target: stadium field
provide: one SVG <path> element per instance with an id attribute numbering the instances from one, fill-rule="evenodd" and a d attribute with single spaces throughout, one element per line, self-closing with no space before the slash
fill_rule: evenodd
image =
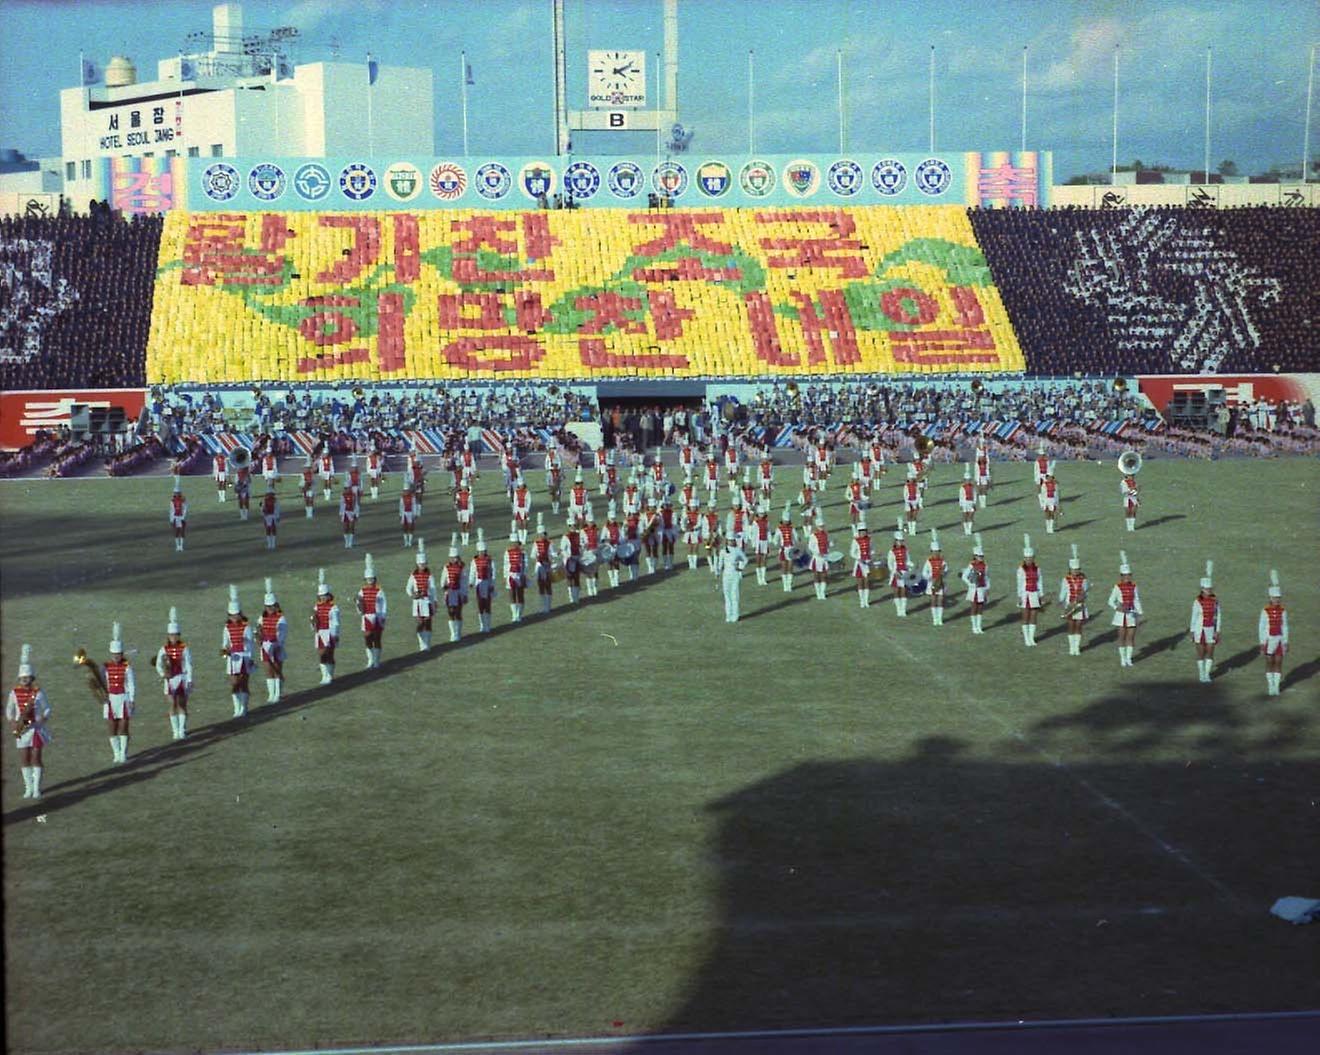
<path id="1" fill-rule="evenodd" d="M 1320 1007 L 1314 928 L 1291 927 L 1267 914 L 1279 895 L 1315 896 L 1320 867 L 1320 501 L 1316 461 L 1156 462 L 1143 469 L 1140 529 L 1123 531 L 1114 465 L 1059 463 L 1066 519 L 1046 536 L 1026 464 L 998 465 L 989 508 L 978 514 L 993 578 L 985 636 L 973 637 L 961 597 L 936 629 L 921 598 L 901 620 L 881 588 L 863 611 L 841 564 L 822 603 L 801 574 L 792 595 L 744 579 L 742 622 L 727 626 L 714 578 L 684 565 L 570 609 L 561 584 L 553 614 L 510 627 L 506 594 L 496 597 L 494 631 L 447 644 L 442 611 L 431 652 L 418 654 L 402 590 L 414 553 L 399 544 L 396 473 L 379 504 L 366 503 L 356 550 L 346 551 L 327 507 L 305 522 L 289 476 L 279 550 L 264 550 L 259 518 L 243 524 L 203 476 L 185 480 L 191 510 L 187 552 L 172 551 L 164 478 L 23 480 L 0 484 L 4 676 L 12 679 L 25 640 L 54 709 L 43 800 L 23 801 L 12 744 L 3 765 L 7 1048 L 19 1052 L 257 1049 L 511 1037 L 1285 1010 Z M 291 620 L 285 701 L 267 706 L 258 670 L 248 719 L 234 721 L 217 647 L 230 582 L 255 617 L 268 573 Z M 1069 657 L 1057 604 L 1044 611 L 1038 648 L 1022 646 L 1012 581 L 1027 530 L 1053 592 L 1075 541 L 1092 582 L 1093 616 L 1082 656 Z M 128 765 L 114 766 L 100 713 L 70 655 L 78 645 L 102 658 L 116 618 L 135 657 L 140 690 Z M 173 744 L 152 660 L 171 605 L 177 605 L 197 670 L 189 740 Z M 1280 569 L 1293 637 L 1281 697 L 1268 697 L 1255 631 L 1270 566 Z M 1146 609 L 1133 668 L 1121 669 L 1104 605 L 1122 549 L 1127 549 Z M 392 606 L 381 671 L 366 672 L 351 603 L 369 551 Z M 1188 608 L 1207 557 L 1225 610 L 1214 682 L 1197 684 Z M 306 620 L 322 566 L 344 609 L 345 632 L 335 683 L 321 688 Z M 935 465 L 922 527 L 939 526 L 946 556 L 959 569 L 970 554 L 954 498 L 958 467 Z M 509 524 L 497 473 L 484 472 L 477 491 L 478 515 L 498 556 Z M 454 514 L 433 485 L 420 526 L 437 569 L 444 562 Z M 893 471 L 869 523 L 885 549 L 900 500 Z M 839 549 L 848 549 L 842 475 L 835 475 L 826 515 Z M 779 508 L 800 474 L 782 468 Z M 538 509 L 546 507 L 540 472 L 530 474 Z"/>

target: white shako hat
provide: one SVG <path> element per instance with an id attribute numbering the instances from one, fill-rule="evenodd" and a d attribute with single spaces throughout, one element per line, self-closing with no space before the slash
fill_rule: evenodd
<path id="1" fill-rule="evenodd" d="M 1043 440 L 1038 443 L 1038 454 L 1043 455 L 1045 454 L 1046 447 Z"/>
<path id="2" fill-rule="evenodd" d="M 1212 577 L 1213 569 L 1213 561 L 1207 560 L 1205 566 L 1205 573 L 1199 584 L 1200 588 L 1208 590 L 1213 588 L 1213 581 Z"/>
<path id="3" fill-rule="evenodd" d="M 817 527 L 824 527 L 823 513 L 818 508 L 814 513 L 813 523 Z"/>
<path id="4" fill-rule="evenodd" d="M 930 549 L 933 551 L 939 551 L 941 547 L 938 537 L 937 529 L 933 528 L 930 531 L 931 540 L 930 543 Z"/>
<path id="5" fill-rule="evenodd" d="M 20 651 L 20 661 L 18 669 L 18 677 L 35 677 L 35 669 L 32 660 L 33 654 L 32 647 L 28 644 L 22 644 Z"/>
<path id="6" fill-rule="evenodd" d="M 607 517 L 612 520 L 616 518 L 617 514 L 617 505 L 615 500 L 612 498 L 608 501 L 607 508 Z"/>
<path id="7" fill-rule="evenodd" d="M 900 517 L 896 522 L 896 529 L 894 533 L 894 538 L 897 540 L 903 540 L 905 537 L 904 521 Z"/>
<path id="8" fill-rule="evenodd" d="M 595 523 L 594 518 L 594 514 L 590 505 L 588 505 L 585 510 L 585 519 L 586 523 L 593 524 Z M 479 530 L 479 538 L 480 536 L 480 528 Z"/>
<path id="9" fill-rule="evenodd" d="M 916 477 L 917 473 L 917 469 L 914 462 L 909 462 L 906 471 L 908 479 Z"/>
<path id="10" fill-rule="evenodd" d="M 1023 558 L 1034 558 L 1034 550 L 1032 547 L 1029 534 L 1024 533 L 1023 537 L 1024 541 L 1023 546 Z"/>
<path id="11" fill-rule="evenodd" d="M 457 531 L 451 534 L 451 543 L 448 554 L 450 558 L 455 558 L 459 557 L 459 539 Z"/>
<path id="12" fill-rule="evenodd" d="M 376 575 L 374 565 L 373 556 L 369 553 L 364 556 L 363 576 L 364 580 L 376 580 Z"/>
<path id="13" fill-rule="evenodd" d="M 425 549 L 425 544 L 424 539 L 419 537 L 417 540 L 417 551 L 415 560 L 416 566 L 423 566 L 427 564 L 427 555 Z"/>
<path id="14" fill-rule="evenodd" d="M 265 594 L 263 598 L 263 605 L 268 606 L 273 606 L 278 603 L 276 595 L 274 591 L 272 578 L 265 578 L 264 582 L 265 590 Z"/>
<path id="15" fill-rule="evenodd" d="M 855 534 L 865 531 L 869 532 L 866 522 L 865 514 L 863 511 L 859 516 L 856 526 Z"/>
<path id="16" fill-rule="evenodd" d="M 227 610 L 227 614 L 232 615 L 240 614 L 241 610 L 238 594 L 238 589 L 236 585 L 231 584 L 228 588 L 229 594 L 229 600 Z"/>
<path id="17" fill-rule="evenodd" d="M 351 455 L 351 464 L 354 468 L 358 466 L 358 456 L 356 452 Z"/>
<path id="18" fill-rule="evenodd" d="M 1121 550 L 1120 553 L 1120 560 L 1119 573 L 1122 575 L 1126 575 L 1131 573 L 1131 569 L 1126 552 Z"/>
<path id="19" fill-rule="evenodd" d="M 113 622 L 112 626 L 111 639 L 109 643 L 108 649 L 110 653 L 123 653 L 124 649 L 122 638 L 122 630 L 120 622 Z"/>
<path id="20" fill-rule="evenodd" d="M 177 607 L 171 606 L 169 610 L 166 630 L 167 634 L 181 634 L 181 629 L 178 614 Z"/>
<path id="21" fill-rule="evenodd" d="M 984 552 L 982 538 L 982 536 L 979 532 L 974 534 L 974 544 L 972 552 L 974 556 L 984 556 Z"/>
<path id="22" fill-rule="evenodd" d="M 181 493 L 182 489 L 181 482 L 181 477 L 176 473 L 172 475 L 172 493 Z"/>
<path id="23" fill-rule="evenodd" d="M 267 494 L 273 494 L 275 491 L 275 484 L 273 480 L 269 479 L 266 481 L 266 485 L 265 489 Z"/>
<path id="24" fill-rule="evenodd" d="M 1054 470 L 1056 463 L 1053 459 L 1047 463 L 1046 475 L 1052 477 L 1054 476 Z"/>
<path id="25" fill-rule="evenodd" d="M 580 468 L 575 472 L 574 481 L 577 482 L 583 482 L 583 473 Z"/>
<path id="26" fill-rule="evenodd" d="M 1269 575 L 1270 584 L 1267 595 L 1271 598 L 1278 598 L 1282 596 L 1279 578 L 1277 571 L 1271 568 Z"/>
<path id="27" fill-rule="evenodd" d="M 476 552 L 487 552 L 488 547 L 484 537 L 484 528 L 478 527 L 477 531 Z"/>
<path id="28" fill-rule="evenodd" d="M 1078 551 L 1078 547 L 1075 543 L 1071 545 L 1071 556 L 1067 566 L 1072 570 L 1076 570 L 1080 568 L 1080 561 Z"/>
<path id="29" fill-rule="evenodd" d="M 791 522 L 792 518 L 791 509 L 791 502 L 786 502 L 781 516 L 781 522 Z"/>
<path id="30" fill-rule="evenodd" d="M 736 509 L 741 507 L 742 503 L 741 495 L 735 493 L 732 497 L 731 502 L 732 507 Z"/>
<path id="31" fill-rule="evenodd" d="M 330 588 L 326 580 L 325 568 L 318 568 L 318 581 L 317 596 L 320 597 L 330 594 Z"/>
<path id="32" fill-rule="evenodd" d="M 345 473 L 343 479 L 343 485 L 346 490 L 352 486 L 351 479 L 348 473 Z"/>
<path id="33" fill-rule="evenodd" d="M 538 536 L 546 534 L 545 522 L 543 513 L 539 512 L 537 514 L 536 531 Z"/>
<path id="34" fill-rule="evenodd" d="M 963 480 L 969 480 L 972 478 L 972 467 L 970 463 L 964 465 Z"/>

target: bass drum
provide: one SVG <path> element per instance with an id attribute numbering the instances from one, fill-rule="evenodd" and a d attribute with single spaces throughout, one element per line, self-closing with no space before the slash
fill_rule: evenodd
<path id="1" fill-rule="evenodd" d="M 588 549 L 583 551 L 580 560 L 583 567 L 588 568 L 594 567 L 597 562 L 597 553 Z"/>
<path id="2" fill-rule="evenodd" d="M 640 549 L 637 543 L 631 540 L 624 540 L 619 545 L 617 549 L 617 559 L 624 564 L 632 564 L 637 561 Z"/>
<path id="3" fill-rule="evenodd" d="M 928 586 L 927 580 L 916 569 L 909 569 L 904 576 L 904 585 L 909 596 L 918 596 L 924 594 Z"/>
<path id="4" fill-rule="evenodd" d="M 615 555 L 615 548 L 613 544 L 609 542 L 602 542 L 597 551 L 598 559 L 603 563 L 608 563 L 614 559 Z"/>
<path id="5" fill-rule="evenodd" d="M 832 550 L 827 553 L 826 558 L 827 562 L 832 565 L 839 563 L 843 560 L 844 554 L 838 550 Z"/>

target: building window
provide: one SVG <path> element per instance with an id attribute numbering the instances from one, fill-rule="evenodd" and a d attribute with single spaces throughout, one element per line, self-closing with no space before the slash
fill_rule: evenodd
<path id="1" fill-rule="evenodd" d="M 223 156 L 223 144 L 211 144 L 211 157 L 219 157 Z"/>
<path id="2" fill-rule="evenodd" d="M 155 157 L 154 152 L 145 152 L 143 156 L 146 157 Z"/>
<path id="3" fill-rule="evenodd" d="M 166 157 L 171 158 L 176 157 L 178 154 L 177 150 L 173 149 L 168 149 L 166 152 Z"/>
<path id="4" fill-rule="evenodd" d="M 66 173 L 65 177 L 67 181 L 72 182 L 76 180 L 76 162 L 70 161 L 65 164 Z"/>
<path id="5" fill-rule="evenodd" d="M 84 179 L 91 179 L 91 166 L 92 164 L 90 159 L 85 159 L 81 161 L 81 177 Z"/>
<path id="6" fill-rule="evenodd" d="M 195 146 L 191 146 L 187 148 L 188 156 L 191 157 L 199 157 L 199 147 Z"/>

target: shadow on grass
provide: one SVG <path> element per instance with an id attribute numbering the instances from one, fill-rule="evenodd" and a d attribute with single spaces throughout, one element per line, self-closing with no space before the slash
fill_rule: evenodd
<path id="1" fill-rule="evenodd" d="M 1165 637 L 1150 642 L 1140 648 L 1134 655 L 1134 661 L 1145 660 L 1165 651 L 1174 651 L 1178 645 L 1187 635 L 1182 631 L 1177 631 Z"/>
<path id="2" fill-rule="evenodd" d="M 1317 656 L 1306 663 L 1302 664 L 1287 672 L 1281 682 L 1281 688 L 1286 689 L 1308 680 L 1320 672 L 1320 656 Z"/>
<path id="3" fill-rule="evenodd" d="M 1073 529 L 1079 529 L 1090 525 L 1097 522 L 1099 518 L 1088 518 L 1088 519 L 1072 522 L 1063 522 L 1056 530 L 1060 532 Z"/>
<path id="4" fill-rule="evenodd" d="M 1160 526 L 1167 523 L 1183 519 L 1186 519 L 1186 514 L 1178 513 L 1176 514 L 1168 514 L 1163 516 L 1138 525 L 1138 530 L 1144 530 Z"/>
<path id="5" fill-rule="evenodd" d="M 1216 664 L 1214 668 L 1214 673 L 1220 675 L 1245 667 L 1260 656 L 1259 647 L 1253 646 L 1242 650 L 1234 655 Z"/>

